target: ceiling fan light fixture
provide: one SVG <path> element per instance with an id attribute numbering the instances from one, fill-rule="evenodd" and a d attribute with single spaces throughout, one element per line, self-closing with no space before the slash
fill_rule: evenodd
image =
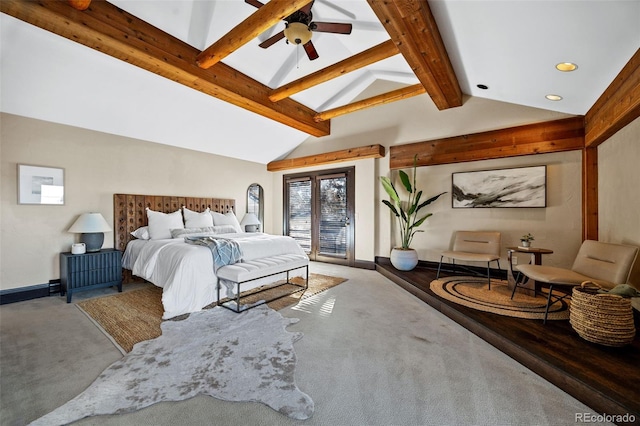
<path id="1" fill-rule="evenodd" d="M 288 41 L 293 44 L 305 44 L 311 40 L 312 34 L 311 30 L 304 23 L 296 22 L 292 22 L 287 25 L 284 31 L 284 34 Z"/>
<path id="2" fill-rule="evenodd" d="M 555 67 L 556 69 L 562 72 L 570 72 L 575 70 L 579 67 L 574 63 L 568 62 L 560 62 L 562 63 L 558 63 Z"/>

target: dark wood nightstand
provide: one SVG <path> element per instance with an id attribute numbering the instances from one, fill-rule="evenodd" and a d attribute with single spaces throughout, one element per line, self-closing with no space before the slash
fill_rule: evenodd
<path id="1" fill-rule="evenodd" d="M 117 286 L 120 293 L 122 290 L 122 269 L 121 258 L 122 254 L 119 250 L 111 249 L 106 249 L 96 252 L 90 252 L 83 254 L 73 254 L 69 252 L 60 253 L 61 296 L 67 295 L 67 303 L 71 302 L 72 294 L 75 292 L 83 291 L 106 287 Z"/>

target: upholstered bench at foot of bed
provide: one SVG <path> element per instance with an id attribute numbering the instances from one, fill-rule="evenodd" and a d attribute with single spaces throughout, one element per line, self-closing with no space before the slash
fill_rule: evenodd
<path id="1" fill-rule="evenodd" d="M 273 256 L 246 261 L 224 266 L 218 269 L 217 274 L 219 280 L 224 280 L 236 284 L 236 298 L 234 302 L 234 307 L 228 306 L 230 302 L 220 303 L 220 290 L 221 284 L 219 283 L 217 287 L 217 293 L 218 305 L 223 306 L 235 312 L 239 312 L 289 295 L 297 292 L 306 290 L 308 286 L 308 268 L 309 260 L 307 256 L 296 254 L 286 254 Z M 268 300 L 264 300 L 257 304 L 242 306 L 240 303 L 241 284 L 283 273 L 286 273 L 286 282 L 275 286 L 271 286 L 261 291 L 264 291 L 288 284 L 297 287 L 294 291 L 286 292 Z M 290 282 L 289 276 L 289 272 L 301 268 L 306 268 L 305 284 L 301 285 Z"/>

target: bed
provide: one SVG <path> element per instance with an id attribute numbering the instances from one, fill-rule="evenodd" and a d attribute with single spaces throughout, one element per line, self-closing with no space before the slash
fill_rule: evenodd
<path id="1" fill-rule="evenodd" d="M 203 232 L 203 228 L 186 226 L 184 230 L 173 230 L 173 236 L 156 233 L 155 238 L 149 238 L 148 231 L 152 229 L 148 221 L 147 208 L 151 210 L 152 221 L 156 220 L 156 214 L 164 219 L 185 208 L 184 214 L 180 215 L 184 225 L 188 213 L 191 218 L 202 218 L 211 212 L 235 219 L 235 200 L 227 199 L 125 194 L 114 194 L 114 247 L 123 252 L 123 282 L 131 282 L 141 278 L 163 289 L 162 301 L 164 308 L 163 320 L 197 311 L 217 301 L 218 279 L 215 272 L 212 251 L 203 245 L 185 243 L 185 237 L 215 235 L 216 239 L 232 241 L 239 247 L 242 257 L 239 261 L 248 261 L 280 255 L 307 256 L 302 248 L 291 237 L 256 233 L 237 232 L 228 226 L 216 226 Z M 278 274 L 252 281 L 251 286 L 242 288 L 245 290 L 270 284 L 285 278 L 287 274 Z M 232 289 L 228 287 L 225 296 L 232 297 Z M 141 230 L 145 230 L 146 234 L 142 236 Z M 153 225 L 157 231 L 157 221 Z"/>

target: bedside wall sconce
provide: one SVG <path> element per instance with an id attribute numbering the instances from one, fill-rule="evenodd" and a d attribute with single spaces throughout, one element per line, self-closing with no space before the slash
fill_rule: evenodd
<path id="1" fill-rule="evenodd" d="M 95 213 L 83 213 L 73 224 L 69 229 L 68 232 L 73 233 L 80 233 L 80 241 L 86 245 L 86 252 L 96 252 L 101 249 L 104 241 L 104 232 L 111 232 L 112 230 L 104 218 L 100 213 Z"/>

